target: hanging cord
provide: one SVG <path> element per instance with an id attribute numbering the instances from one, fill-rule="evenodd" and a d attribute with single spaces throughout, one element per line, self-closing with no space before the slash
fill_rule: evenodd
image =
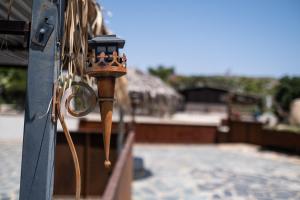
<path id="1" fill-rule="evenodd" d="M 57 88 L 57 100 L 58 100 L 56 104 L 57 115 L 60 122 L 62 126 L 64 134 L 67 140 L 72 156 L 74 164 L 76 177 L 76 191 L 75 198 L 76 200 L 80 200 L 81 186 L 81 180 L 80 167 L 78 158 L 74 144 L 72 138 L 65 122 L 64 117 L 61 112 L 60 106 L 61 102 L 60 101 L 62 98 L 63 92 L 62 88 Z"/>
<path id="2" fill-rule="evenodd" d="M 64 28 L 64 33 L 61 46 L 62 52 L 61 56 L 62 58 L 62 63 L 59 70 L 59 76 L 58 81 L 56 85 L 60 85 L 56 89 L 57 95 L 55 104 L 57 112 L 57 116 L 62 126 L 64 134 L 67 140 L 72 156 L 74 164 L 75 169 L 76 181 L 76 190 L 75 199 L 78 200 L 80 199 L 81 187 L 81 182 L 80 167 L 75 147 L 65 121 L 64 118 L 64 107 L 60 107 L 65 105 L 65 100 L 64 96 L 68 96 L 68 92 L 66 92 L 71 86 L 76 76 L 83 78 L 83 74 L 87 52 L 87 9 L 87 3 L 85 0 L 81 0 L 80 3 L 76 0 L 68 1 L 66 10 L 64 14 L 65 19 Z M 67 66 L 68 71 L 66 75 L 63 75 L 62 71 L 64 66 Z"/>

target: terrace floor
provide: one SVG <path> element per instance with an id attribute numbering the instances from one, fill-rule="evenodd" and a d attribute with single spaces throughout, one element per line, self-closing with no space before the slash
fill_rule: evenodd
<path id="1" fill-rule="evenodd" d="M 256 146 L 241 144 L 225 144 L 223 145 L 136 145 L 134 149 L 134 156 L 144 158 L 144 167 L 149 170 L 153 175 L 142 180 L 136 180 L 133 184 L 133 200 L 215 200 L 219 199 L 226 200 L 255 200 L 300 200 L 300 157 L 294 157 L 268 151 L 262 151 Z"/>
<path id="2" fill-rule="evenodd" d="M 247 200 L 256 199 L 260 200 L 264 199 L 277 200 L 300 200 L 300 157 L 287 155 L 268 151 L 260 151 L 256 146 L 240 144 L 208 145 L 147 145 L 137 144 L 134 148 L 134 155 L 143 158 L 145 168 L 151 171 L 152 176 L 141 180 L 137 180 L 133 182 L 133 200 L 200 200 L 204 199 L 213 200 L 218 199 Z M 18 199 L 21 157 L 21 141 L 14 141 L 6 142 L 0 140 L 0 200 L 14 199 Z"/>

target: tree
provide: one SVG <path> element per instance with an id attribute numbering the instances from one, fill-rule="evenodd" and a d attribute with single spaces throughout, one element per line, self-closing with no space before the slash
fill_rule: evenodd
<path id="1" fill-rule="evenodd" d="M 26 70 L 21 69 L 7 68 L 0 68 L 0 103 L 11 104 L 12 104 L 18 109 L 23 109 L 24 107 L 25 98 L 26 82 Z"/>
<path id="2" fill-rule="evenodd" d="M 279 80 L 279 83 L 275 90 L 275 99 L 278 104 L 281 108 L 283 110 L 286 112 L 289 112 L 290 110 L 290 105 L 293 100 L 297 98 L 300 98 L 300 77 L 293 77 L 285 76 Z"/>
<path id="3" fill-rule="evenodd" d="M 173 75 L 175 74 L 175 72 L 174 67 L 165 67 L 161 65 L 155 68 L 151 67 L 148 70 L 148 72 L 152 75 L 156 76 L 162 79 L 163 81 L 168 82 L 169 78 Z"/>

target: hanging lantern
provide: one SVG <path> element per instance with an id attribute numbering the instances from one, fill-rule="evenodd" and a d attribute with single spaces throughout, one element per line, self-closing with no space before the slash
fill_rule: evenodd
<path id="1" fill-rule="evenodd" d="M 92 77 L 96 77 L 98 88 L 98 96 L 101 115 L 101 121 L 103 133 L 103 137 L 105 154 L 105 160 L 104 165 L 108 168 L 111 164 L 109 160 L 109 153 L 111 133 L 112 121 L 112 115 L 114 98 L 115 84 L 115 79 L 126 74 L 126 55 L 120 56 L 119 53 L 119 49 L 124 47 L 125 42 L 126 41 L 116 37 L 116 35 L 106 35 L 104 36 L 98 36 L 90 40 L 89 41 L 89 48 L 92 53 L 89 57 L 89 63 L 86 69 L 86 74 Z"/>

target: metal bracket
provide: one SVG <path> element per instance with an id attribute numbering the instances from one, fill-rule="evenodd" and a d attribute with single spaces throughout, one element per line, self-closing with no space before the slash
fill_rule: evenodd
<path id="1" fill-rule="evenodd" d="M 111 97 L 103 97 L 101 98 L 99 97 L 96 99 L 100 102 L 109 101 L 114 102 L 117 100 L 115 98 Z"/>
<path id="2" fill-rule="evenodd" d="M 31 48 L 34 49 L 38 50 L 43 51 L 46 46 L 51 35 L 54 29 L 54 24 L 47 18 L 49 17 L 45 17 L 41 23 L 39 25 L 36 32 L 34 37 L 32 39 L 32 43 Z"/>

